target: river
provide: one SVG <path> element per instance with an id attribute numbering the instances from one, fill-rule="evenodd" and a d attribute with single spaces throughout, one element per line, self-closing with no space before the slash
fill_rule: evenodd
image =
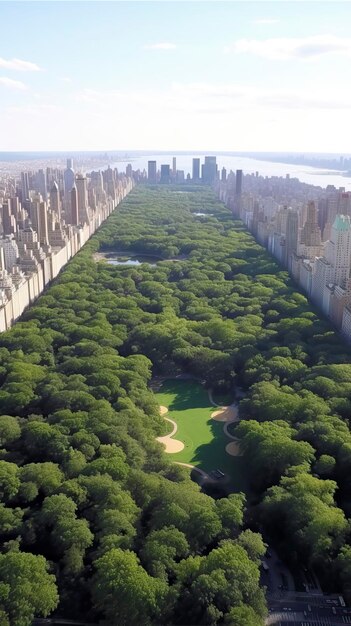
<path id="1" fill-rule="evenodd" d="M 285 177 L 287 173 L 292 177 L 297 178 L 302 182 L 313 185 L 319 186 L 324 188 L 328 185 L 333 185 L 337 188 L 344 187 L 347 191 L 351 191 L 351 178 L 345 177 L 334 170 L 325 170 L 304 165 L 278 163 L 239 156 L 230 156 L 218 153 L 213 153 L 209 152 L 208 154 L 216 155 L 219 169 L 226 167 L 228 174 L 230 170 L 242 169 L 245 175 L 258 171 L 261 176 L 278 176 Z M 204 163 L 204 155 L 193 154 L 169 154 L 160 154 L 132 157 L 128 160 L 119 161 L 110 165 L 113 167 L 117 167 L 119 171 L 125 171 L 126 166 L 131 163 L 134 170 L 147 170 L 147 164 L 148 160 L 157 160 L 157 169 L 160 169 L 160 165 L 164 163 L 172 166 L 172 157 L 176 156 L 178 170 L 184 170 L 185 176 L 192 173 L 192 161 L 193 157 L 199 157 L 201 162 Z"/>

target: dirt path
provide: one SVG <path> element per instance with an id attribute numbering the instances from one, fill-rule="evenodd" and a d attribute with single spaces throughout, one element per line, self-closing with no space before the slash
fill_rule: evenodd
<path id="1" fill-rule="evenodd" d="M 176 434 L 178 427 L 175 421 L 169 418 L 165 417 L 164 416 L 165 421 L 169 422 L 173 427 L 173 428 L 172 432 L 167 434 L 166 437 L 172 437 Z"/>
<path id="2" fill-rule="evenodd" d="M 203 470 L 191 464 L 180 462 L 173 462 L 176 464 L 183 467 L 189 468 L 196 471 L 201 474 L 202 477 L 208 480 L 211 480 L 208 474 Z"/>
<path id="3" fill-rule="evenodd" d="M 212 390 L 208 390 L 208 395 L 211 403 L 219 408 L 211 414 L 211 418 L 224 423 L 223 427 L 223 431 L 226 437 L 231 440 L 225 447 L 226 453 L 232 456 L 242 456 L 242 452 L 240 448 L 240 440 L 229 432 L 228 428 L 230 425 L 239 421 L 238 406 L 236 402 L 234 402 L 228 406 L 222 406 L 214 402 Z"/>
<path id="4" fill-rule="evenodd" d="M 164 445 L 166 453 L 173 454 L 182 451 L 185 447 L 183 442 L 179 440 L 173 439 L 173 437 L 176 433 L 178 429 L 176 422 L 170 418 L 164 417 L 165 421 L 169 422 L 173 427 L 172 432 L 164 436 L 158 437 L 157 436 L 156 440 L 163 445 Z M 160 405 L 160 415 L 164 415 L 168 413 L 168 408 Z"/>
<path id="5" fill-rule="evenodd" d="M 211 413 L 211 418 L 221 422 L 232 422 L 239 421 L 238 412 L 238 407 L 234 404 L 229 406 L 221 408 Z"/>

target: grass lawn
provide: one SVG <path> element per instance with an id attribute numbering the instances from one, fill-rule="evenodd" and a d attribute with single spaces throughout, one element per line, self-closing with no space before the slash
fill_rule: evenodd
<path id="1" fill-rule="evenodd" d="M 217 408 L 210 404 L 207 391 L 198 382 L 191 380 L 181 380 L 171 379 L 165 381 L 160 389 L 156 394 L 159 404 L 168 407 L 169 411 L 167 415 L 177 423 L 178 429 L 174 437 L 185 444 L 185 448 L 180 452 L 170 455 L 172 460 L 191 464 L 197 466 L 207 472 L 218 468 L 230 476 L 233 490 L 238 491 L 247 491 L 247 483 L 245 476 L 244 461 L 242 457 L 232 457 L 225 452 L 225 446 L 230 441 L 223 432 L 223 422 L 217 422 L 211 418 L 211 413 Z"/>

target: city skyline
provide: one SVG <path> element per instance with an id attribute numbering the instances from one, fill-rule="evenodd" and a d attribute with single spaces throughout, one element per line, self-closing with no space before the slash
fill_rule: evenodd
<path id="1" fill-rule="evenodd" d="M 113 150 L 121 148 L 149 150 L 203 150 L 215 152 L 230 150 L 310 151 L 315 152 L 348 152 L 351 138 L 348 122 L 349 95 L 346 79 L 351 51 L 351 40 L 348 29 L 351 7 L 343 2 L 324 2 L 317 13 L 315 2 L 186 2 L 69 2 L 0 2 L 3 47 L 0 53 L 0 129 L 3 150 Z"/>

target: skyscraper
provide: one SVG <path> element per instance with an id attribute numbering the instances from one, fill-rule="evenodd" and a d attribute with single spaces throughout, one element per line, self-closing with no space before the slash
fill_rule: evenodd
<path id="1" fill-rule="evenodd" d="M 72 166 L 72 161 L 71 159 L 67 159 L 67 167 L 65 171 L 64 172 L 64 182 L 65 194 L 69 194 L 73 186 L 75 181 L 75 177 L 74 172 Z"/>
<path id="2" fill-rule="evenodd" d="M 301 243 L 302 243 L 309 247 L 314 246 L 321 246 L 321 231 L 318 222 L 317 209 L 315 204 L 313 201 L 309 201 L 307 208 L 307 218 L 301 232 Z"/>
<path id="3" fill-rule="evenodd" d="M 192 179 L 194 182 L 200 180 L 200 158 L 193 158 L 192 163 Z"/>
<path id="4" fill-rule="evenodd" d="M 216 181 L 217 177 L 217 165 L 215 156 L 205 156 L 205 162 L 202 167 L 202 182 L 205 184 L 212 185 Z"/>
<path id="5" fill-rule="evenodd" d="M 36 180 L 37 186 L 37 190 L 42 196 L 45 202 L 47 198 L 47 192 L 46 175 L 43 169 L 39 169 L 38 173 L 37 174 L 37 182 Z"/>
<path id="6" fill-rule="evenodd" d="M 50 209 L 55 212 L 59 220 L 61 219 L 61 205 L 59 191 L 56 181 L 54 181 L 50 192 Z"/>
<path id="7" fill-rule="evenodd" d="M 172 174 L 175 179 L 177 169 L 176 166 L 176 157 L 173 157 L 172 162 Z"/>
<path id="8" fill-rule="evenodd" d="M 22 198 L 22 202 L 29 199 L 29 181 L 28 172 L 22 172 L 21 174 L 21 178 Z"/>
<path id="9" fill-rule="evenodd" d="M 48 228 L 48 223 L 47 206 L 46 202 L 42 201 L 39 205 L 39 226 L 38 239 L 42 245 L 49 245 Z"/>
<path id="10" fill-rule="evenodd" d="M 156 184 L 157 180 L 156 182 L 157 166 L 156 161 L 148 161 L 148 182 L 152 184 Z"/>
<path id="11" fill-rule="evenodd" d="M 299 218 L 297 210 L 289 208 L 288 211 L 286 223 L 286 236 L 285 240 L 286 244 L 286 259 L 285 259 L 287 267 L 291 272 L 291 255 L 297 251 L 298 240 L 299 226 Z"/>
<path id="12" fill-rule="evenodd" d="M 161 175 L 160 182 L 163 184 L 169 184 L 170 182 L 170 166 L 167 164 L 162 164 L 161 167 Z"/>
<path id="13" fill-rule="evenodd" d="M 331 232 L 331 239 L 327 242 L 326 255 L 327 261 L 332 265 L 331 277 L 331 281 L 335 284 L 343 287 L 350 276 L 351 254 L 351 220 L 349 216 L 341 215 L 337 215 L 333 224 Z"/>
<path id="14" fill-rule="evenodd" d="M 236 196 L 240 196 L 242 192 L 242 178 L 243 174 L 242 170 L 236 170 L 235 190 L 235 192 Z"/>
<path id="15" fill-rule="evenodd" d="M 70 194 L 70 198 L 71 214 L 70 221 L 72 225 L 78 225 L 79 221 L 78 214 L 78 199 L 77 188 L 75 184 L 74 184 L 71 190 Z"/>
<path id="16" fill-rule="evenodd" d="M 78 203 L 78 215 L 79 223 L 85 224 L 89 223 L 88 203 L 87 186 L 87 180 L 82 174 L 78 174 L 76 178 L 76 183 Z"/>

